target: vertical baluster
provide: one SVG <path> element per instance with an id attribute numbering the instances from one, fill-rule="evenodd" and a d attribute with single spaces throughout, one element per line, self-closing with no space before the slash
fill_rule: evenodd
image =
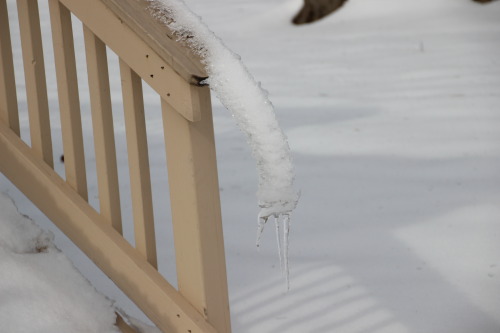
<path id="1" fill-rule="evenodd" d="M 17 98 L 15 81 L 10 32 L 7 7 L 5 0 L 0 0 L 0 120 L 7 124 L 19 137 L 20 133 Z"/>
<path id="2" fill-rule="evenodd" d="M 201 121 L 190 122 L 163 100 L 162 104 L 171 204 L 179 291 L 196 307 L 219 332 L 230 332 L 229 306 L 222 226 L 217 168 L 210 95 L 209 88 L 190 87 L 194 103 L 201 106 Z"/>
<path id="3" fill-rule="evenodd" d="M 49 166 L 53 167 L 52 140 L 51 141 L 50 122 L 45 73 L 40 24 L 38 6 L 37 0 L 18 0 L 17 2 L 22 45 L 28 107 L 31 139 L 31 145 L 36 154 L 44 160 Z"/>
<path id="4" fill-rule="evenodd" d="M 100 213 L 118 232 L 122 233 L 122 223 L 120 206 L 119 183 L 118 179 L 116 155 L 112 109 L 108 71 L 108 66 L 106 52 L 106 47 L 102 41 L 97 37 L 84 25 L 84 33 L 88 78 L 92 115 L 92 119 L 94 139 L 100 206 Z"/>
<path id="5" fill-rule="evenodd" d="M 142 90 L 142 82 L 139 76 L 131 70 L 129 66 L 120 59 L 120 68 L 125 119 L 131 189 L 133 210 L 136 247 L 155 268 L 157 264 L 154 225 L 151 188 L 149 162 Z"/>
<path id="6" fill-rule="evenodd" d="M 54 51 L 58 90 L 64 155 L 66 180 L 77 192 L 81 197 L 87 200 L 88 196 L 85 165 L 85 160 L 78 88 L 77 74 L 74 48 L 71 18 L 71 13 L 57 0 L 49 0 L 49 5 L 51 21 Z"/>

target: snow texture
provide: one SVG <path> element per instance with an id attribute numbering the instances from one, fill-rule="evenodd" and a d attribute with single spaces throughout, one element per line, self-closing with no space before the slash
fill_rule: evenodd
<path id="1" fill-rule="evenodd" d="M 240 129 L 246 134 L 248 142 L 251 146 L 253 155 L 256 160 L 259 177 L 259 187 L 257 195 L 261 209 L 259 216 L 263 218 L 288 214 L 296 207 L 299 195 L 293 186 L 294 180 L 294 170 L 289 146 L 286 138 L 277 121 L 273 105 L 269 99 L 267 91 L 262 88 L 260 83 L 255 80 L 241 61 L 241 57 L 228 49 L 221 40 L 202 22 L 200 17 L 196 15 L 180 0 L 151 0 L 151 8 L 155 10 L 154 14 L 176 33 L 178 40 L 189 46 L 191 50 L 200 55 L 209 76 L 207 82 L 223 105 L 230 111 Z"/>
<path id="2" fill-rule="evenodd" d="M 31 333 L 103 333 L 120 332 L 114 325 L 116 319 L 112 302 L 96 292 L 86 279 L 81 276 L 64 254 L 52 244 L 53 235 L 42 230 L 26 217 L 20 215 L 12 201 L 4 194 L 0 194 L 0 263 L 0 332 Z"/>

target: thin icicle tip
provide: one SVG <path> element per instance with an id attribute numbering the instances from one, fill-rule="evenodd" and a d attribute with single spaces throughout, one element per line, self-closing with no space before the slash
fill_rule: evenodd
<path id="1" fill-rule="evenodd" d="M 290 213 L 296 206 L 299 198 L 298 192 L 294 190 L 294 170 L 288 142 L 277 121 L 273 105 L 268 98 L 268 94 L 252 76 L 242 62 L 239 56 L 227 48 L 221 40 L 201 21 L 200 17 L 191 12 L 182 0 L 149 0 L 153 14 L 158 18 L 174 32 L 179 42 L 183 43 L 200 56 L 209 77 L 206 82 L 221 102 L 231 113 L 241 131 L 245 133 L 248 142 L 251 147 L 253 156 L 256 160 L 259 180 L 259 187 L 257 195 L 260 208 L 260 217 L 277 216 Z"/>

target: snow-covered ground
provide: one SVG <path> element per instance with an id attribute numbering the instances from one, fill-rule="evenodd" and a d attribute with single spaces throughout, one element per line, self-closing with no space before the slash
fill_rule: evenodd
<path id="1" fill-rule="evenodd" d="M 0 314 L 1 332 L 29 333 L 38 332 L 104 333 L 119 332 L 115 325 L 115 314 L 112 302 L 96 292 L 92 286 L 77 272 L 66 256 L 53 246 L 52 234 L 42 230 L 26 217 L 20 215 L 12 201 L 4 194 L 0 194 Z"/>
<path id="2" fill-rule="evenodd" d="M 468 0 L 350 0 L 340 12 L 313 25 L 294 27 L 288 22 L 301 5 L 301 0 L 187 0 L 187 4 L 240 56 L 257 80 L 268 90 L 295 157 L 298 187 L 302 190 L 302 198 L 293 216 L 290 239 L 291 290 L 285 294 L 272 227 L 264 233 L 259 253 L 255 248 L 257 174 L 248 146 L 227 111 L 214 99 L 215 121 L 233 332 L 428 333 L 496 333 L 500 331 L 500 144 L 500 1 L 481 6 Z M 158 98 L 146 89 L 146 102 L 155 205 L 160 271 L 175 284 L 174 257 L 169 219 L 168 196 Z M 97 288 L 133 316 L 145 318 L 52 224 L 0 175 L 0 192 L 8 192 L 23 213 L 54 233 L 56 244 Z M 128 191 L 123 121 L 119 104 L 120 78 L 112 77 L 122 191 Z M 98 208 L 92 140 L 89 135 L 86 145 L 90 202 Z M 17 26 L 11 25 L 14 38 L 18 88 L 23 89 Z M 51 108 L 58 110 L 53 66 L 47 64 Z M 19 94 L 23 137 L 29 140 L 25 95 Z M 130 200 L 124 196 L 125 235 L 132 240 Z M 55 155 L 62 153 L 58 115 L 53 113 Z M 84 90 L 81 95 L 83 124 L 91 124 L 88 97 Z M 41 1 L 44 34 L 50 37 L 47 9 Z M 80 70 L 84 70 L 84 52 L 77 54 Z M 52 59 L 48 37 L 45 46 L 47 61 Z M 9 10 L 15 16 L 15 1 L 8 0 Z M 111 73 L 118 73 L 116 59 L 112 58 Z M 77 30 L 77 46 L 82 47 L 81 30 Z M 63 174 L 63 164 L 56 164 L 57 171 Z M 83 91 L 86 78 L 80 73 Z"/>

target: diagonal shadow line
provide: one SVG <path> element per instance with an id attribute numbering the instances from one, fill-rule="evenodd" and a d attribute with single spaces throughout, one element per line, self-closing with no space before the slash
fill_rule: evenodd
<path id="1" fill-rule="evenodd" d="M 266 291 L 274 289 L 277 284 L 281 283 L 282 279 L 281 277 L 276 277 L 270 279 L 265 283 L 259 285 L 252 289 L 247 290 L 238 294 L 238 295 L 231 299 L 232 302 L 236 304 L 242 301 L 246 304 L 252 296 L 256 297 L 260 294 L 264 294 Z M 304 265 L 299 268 L 293 270 L 291 274 L 291 279 L 296 280 L 302 276 L 308 273 L 313 269 L 319 267 L 321 268 L 325 266 L 319 261 L 316 263 L 312 263 L 309 265 Z M 339 271 L 339 272 L 331 276 L 339 275 L 343 273 Z M 314 258 L 311 258 L 311 261 L 314 261 Z"/>
<path id="2" fill-rule="evenodd" d="M 273 302 L 277 302 L 276 295 L 271 295 L 263 299 L 258 299 L 258 303 L 247 307 L 243 306 L 242 308 L 238 308 L 238 311 L 248 313 L 261 308 L 260 304 L 269 304 Z M 313 288 L 320 284 L 324 284 L 324 283 L 332 280 L 332 278 L 336 280 L 336 275 L 332 276 L 326 276 L 316 280 L 311 281 L 308 286 L 300 288 L 300 293 L 304 293 L 309 289 Z M 340 285 L 333 290 L 333 292 L 328 293 L 333 295 L 343 291 L 345 287 L 344 285 Z M 303 299 L 306 300 L 312 298 L 314 298 L 310 296 Z M 270 293 L 260 292 L 263 294 L 268 294 Z M 283 295 L 284 298 L 288 295 Z M 338 275 L 341 277 L 340 272 Z M 317 294 L 321 293 L 320 290 Z M 347 278 L 349 277 L 343 275 Z M 242 303 L 247 303 L 246 301 Z"/>
<path id="3" fill-rule="evenodd" d="M 313 294 L 310 294 L 305 297 L 300 298 L 295 302 L 286 306 L 282 307 L 273 306 L 274 311 L 267 311 L 266 313 L 256 317 L 252 317 L 252 321 L 260 321 L 265 318 L 269 318 L 280 315 L 280 314 L 287 313 L 292 310 L 298 311 L 301 308 L 306 308 L 310 306 L 310 302 L 321 299 L 332 299 L 329 305 L 333 308 L 341 307 L 343 302 L 355 302 L 361 300 L 366 299 L 367 295 L 366 291 L 360 290 L 358 292 L 354 291 L 355 294 L 343 297 L 339 297 L 340 294 L 345 292 L 352 293 L 352 289 L 350 290 L 345 290 L 345 288 L 337 288 L 336 290 L 326 293 L 322 291 L 319 291 Z M 252 311 L 260 310 L 257 308 Z M 275 304 L 279 303 L 279 301 L 276 301 Z M 267 305 L 270 303 L 264 303 Z M 249 312 L 250 315 L 253 312 Z"/>

